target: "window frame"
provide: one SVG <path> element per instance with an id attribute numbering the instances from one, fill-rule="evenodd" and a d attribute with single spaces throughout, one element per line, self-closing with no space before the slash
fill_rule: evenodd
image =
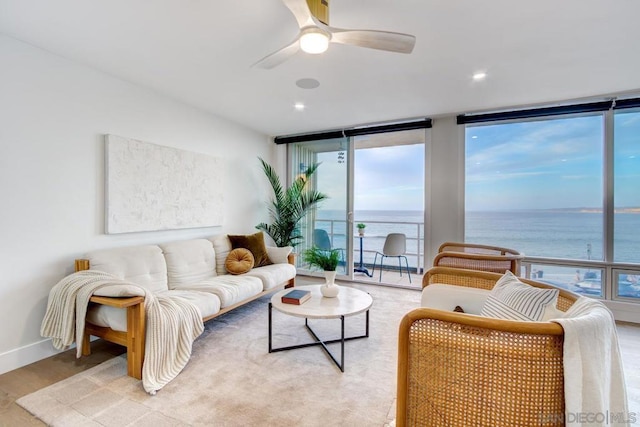
<path id="1" fill-rule="evenodd" d="M 517 112 L 495 113 L 472 115 L 461 115 L 457 117 L 457 123 L 464 125 L 463 138 L 463 157 L 462 170 L 465 177 L 462 182 L 464 195 L 467 191 L 466 174 L 466 167 L 467 129 L 484 124 L 496 123 L 505 124 L 547 120 L 555 118 L 568 118 L 601 115 L 603 122 L 603 136 L 602 193 L 603 233 L 602 237 L 603 245 L 603 260 L 576 260 L 552 257 L 526 256 L 522 264 L 525 277 L 530 278 L 533 265 L 540 264 L 571 268 L 577 265 L 601 270 L 602 296 L 588 295 L 598 299 L 640 304 L 640 297 L 633 297 L 619 296 L 619 282 L 618 278 L 620 274 L 629 274 L 640 275 L 640 263 L 623 263 L 614 261 L 614 252 L 615 242 L 614 238 L 615 208 L 614 191 L 615 169 L 614 159 L 615 151 L 615 136 L 614 132 L 615 112 L 615 103 L 612 99 L 608 108 L 606 102 L 585 104 L 588 108 L 580 111 L 580 106 L 550 107 L 540 109 L 540 114 L 536 115 L 535 110 L 524 110 L 521 114 Z M 622 103 L 620 108 L 637 108 L 635 101 Z M 463 236 L 466 236 L 466 222 L 463 218 Z M 466 217 L 466 205 L 462 212 Z"/>

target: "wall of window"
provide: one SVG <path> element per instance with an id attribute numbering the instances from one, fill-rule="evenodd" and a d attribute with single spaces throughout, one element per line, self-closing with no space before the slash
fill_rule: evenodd
<path id="1" fill-rule="evenodd" d="M 614 244 L 614 261 L 624 263 L 640 263 L 640 238 L 639 233 L 640 221 L 640 110 L 628 110 L 615 111 L 614 118 Z"/>
<path id="2" fill-rule="evenodd" d="M 589 296 L 627 301 L 640 301 L 640 189 L 640 111 L 603 108 L 599 111 L 557 113 L 548 116 L 529 113 L 526 118 L 495 118 L 485 122 L 479 121 L 465 126 L 465 241 L 510 247 L 525 253 L 524 273 L 528 276 Z"/>

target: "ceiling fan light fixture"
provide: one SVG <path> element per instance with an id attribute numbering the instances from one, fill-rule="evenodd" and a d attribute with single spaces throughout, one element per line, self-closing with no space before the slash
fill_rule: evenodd
<path id="1" fill-rule="evenodd" d="M 330 35 L 324 32 L 317 28 L 309 28 L 304 31 L 300 38 L 300 49 L 307 53 L 312 54 L 319 54 L 324 52 L 328 49 L 330 37 Z"/>

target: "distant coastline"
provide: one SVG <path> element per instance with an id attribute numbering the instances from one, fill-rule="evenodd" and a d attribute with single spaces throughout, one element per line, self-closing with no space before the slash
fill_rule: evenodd
<path id="1" fill-rule="evenodd" d="M 540 209 L 544 211 L 555 212 L 592 213 L 601 213 L 603 212 L 602 208 L 557 208 L 553 209 Z M 640 214 L 640 207 L 624 207 L 622 208 L 615 208 L 614 213 Z"/>
<path id="2" fill-rule="evenodd" d="M 602 208 L 578 207 L 580 208 L 563 208 L 519 209 L 510 209 L 490 211 L 491 210 L 485 210 L 469 211 L 472 212 L 500 212 L 504 213 L 513 212 L 515 213 L 520 212 L 536 212 L 559 213 L 593 213 L 602 214 Z M 615 208 L 613 213 L 620 214 L 640 214 L 640 207 L 624 207 L 620 208 Z"/>

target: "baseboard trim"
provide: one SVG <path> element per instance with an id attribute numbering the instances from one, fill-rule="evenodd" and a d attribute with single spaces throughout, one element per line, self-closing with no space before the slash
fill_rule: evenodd
<path id="1" fill-rule="evenodd" d="M 53 347 L 50 339 L 45 339 L 38 342 L 14 349 L 4 353 L 0 354 L 0 374 L 2 374 L 19 368 L 62 352 Z"/>

